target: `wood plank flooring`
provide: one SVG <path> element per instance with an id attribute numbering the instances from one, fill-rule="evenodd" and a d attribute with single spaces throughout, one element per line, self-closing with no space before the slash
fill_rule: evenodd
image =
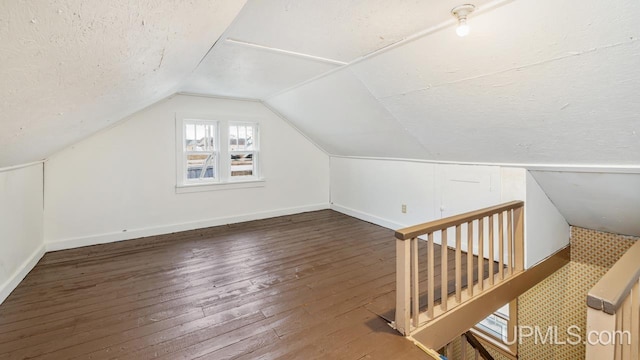
<path id="1" fill-rule="evenodd" d="M 392 313 L 395 284 L 395 243 L 392 231 L 329 210 L 56 252 L 47 254 L 0 307 L 0 359 L 379 359 L 428 359 L 425 354 L 390 328 L 384 319 L 375 314 Z"/>

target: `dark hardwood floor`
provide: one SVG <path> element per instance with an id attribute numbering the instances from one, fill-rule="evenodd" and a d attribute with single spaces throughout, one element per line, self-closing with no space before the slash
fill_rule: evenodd
<path id="1" fill-rule="evenodd" d="M 380 315 L 392 314 L 395 283 L 395 243 L 392 231 L 332 211 L 328 210 L 56 252 L 47 254 L 0 307 L 0 359 L 152 359 L 422 359 L 429 359 L 418 348 L 392 330 Z"/>

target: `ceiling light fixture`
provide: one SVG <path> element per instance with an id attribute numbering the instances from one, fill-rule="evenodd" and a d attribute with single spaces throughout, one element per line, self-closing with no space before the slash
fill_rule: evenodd
<path id="1" fill-rule="evenodd" d="M 465 4 L 456 7 L 451 10 L 452 15 L 458 19 L 458 26 L 456 30 L 457 36 L 463 37 L 469 34 L 470 28 L 467 22 L 467 16 L 475 10 L 475 6 L 471 4 Z"/>

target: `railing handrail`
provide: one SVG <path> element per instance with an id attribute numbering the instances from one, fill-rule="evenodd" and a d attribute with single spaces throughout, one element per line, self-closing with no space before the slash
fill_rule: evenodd
<path id="1" fill-rule="evenodd" d="M 396 234 L 396 305 L 395 328 L 404 335 L 409 335 L 415 330 L 445 314 L 451 309 L 469 300 L 478 294 L 488 291 L 498 284 L 511 278 L 524 270 L 524 201 L 512 201 L 506 203 L 399 230 Z M 420 235 L 427 235 L 425 244 L 427 248 L 426 299 L 426 312 L 420 309 L 420 257 L 418 253 Z M 436 307 L 435 300 L 435 284 L 438 267 L 440 271 L 440 305 Z M 448 272 L 454 272 L 453 279 L 456 291 L 449 292 Z M 440 240 L 440 264 L 435 263 L 435 243 Z M 452 261 L 448 262 L 449 244 L 453 247 Z M 449 229 L 455 229 L 451 235 L 453 243 L 448 238 Z M 463 276 L 463 263 L 466 263 L 466 270 Z M 489 269 L 489 273 L 485 276 L 485 269 Z"/>
<path id="2" fill-rule="evenodd" d="M 640 279 L 640 264 L 637 259 L 640 259 L 640 241 L 637 241 L 613 266 L 598 282 L 588 293 L 587 300 L 587 305 L 592 308 L 611 315 L 615 314 L 631 291 L 631 289 Z"/>
<path id="3" fill-rule="evenodd" d="M 406 240 L 437 231 L 446 229 L 450 227 L 460 225 L 475 220 L 479 219 L 501 212 L 516 209 L 524 206 L 524 201 L 512 201 L 506 203 L 469 212 L 425 223 L 420 224 L 397 230 L 395 233 L 395 237 L 400 240 Z"/>

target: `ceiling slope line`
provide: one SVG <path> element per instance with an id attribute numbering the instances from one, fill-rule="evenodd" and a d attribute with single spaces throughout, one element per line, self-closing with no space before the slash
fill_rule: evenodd
<path id="1" fill-rule="evenodd" d="M 241 40 L 230 38 L 226 38 L 225 42 L 238 45 L 262 50 L 301 58 L 315 61 L 337 65 L 345 65 L 348 63 L 346 62 L 332 59 L 308 54 L 267 46 Z"/>
<path id="2" fill-rule="evenodd" d="M 326 150 L 299 128 L 285 116 L 272 106 L 265 101 L 260 101 L 267 109 L 277 116 L 287 124 L 290 126 L 300 134 L 312 144 L 329 157 L 334 156 Z"/>
<path id="3" fill-rule="evenodd" d="M 408 36 L 402 39 L 350 61 L 344 65 L 338 67 L 294 85 L 276 92 L 262 99 L 264 102 L 280 95 L 287 93 L 305 85 L 328 76 L 340 70 L 357 64 L 368 59 L 382 54 L 390 50 L 445 29 L 456 25 L 457 21 L 453 18 Z M 515 0 L 497 0 L 480 7 L 474 11 L 474 18 L 485 13 L 514 1 Z"/>
<path id="4" fill-rule="evenodd" d="M 193 92 L 183 91 L 179 91 L 175 93 L 178 95 L 198 97 L 202 97 L 227 100 L 241 101 L 252 102 L 256 102 L 260 103 L 262 102 L 259 98 L 243 97 L 232 96 L 224 95 L 208 94 Z"/>
<path id="5" fill-rule="evenodd" d="M 615 165 L 601 164 L 562 164 L 510 163 L 474 162 L 439 160 L 416 159 L 404 158 L 382 157 L 352 156 L 350 155 L 329 155 L 332 157 L 339 158 L 369 160 L 396 161 L 437 164 L 460 165 L 485 166 L 496 166 L 514 168 L 524 168 L 531 171 L 566 172 L 595 173 L 609 173 L 632 174 L 640 174 L 640 165 L 629 165 L 619 164 Z"/>
<path id="6" fill-rule="evenodd" d="M 382 54 L 397 47 L 407 44 L 424 37 L 450 27 L 457 26 L 458 23 L 456 19 L 453 18 L 408 36 L 400 40 L 376 50 L 355 59 L 347 65 L 353 65 L 368 59 Z M 474 12 L 474 18 L 480 16 L 485 13 L 512 2 L 516 0 L 497 0 L 486 4 L 478 8 Z"/>
<path id="7" fill-rule="evenodd" d="M 5 172 L 16 170 L 36 165 L 42 164 L 46 162 L 46 158 L 42 160 L 36 161 L 22 164 L 5 167 L 0 168 L 0 173 Z"/>
<path id="8" fill-rule="evenodd" d="M 433 154 L 417 136 L 406 128 L 402 122 L 389 110 L 385 104 L 378 100 L 369 87 L 360 77 L 349 68 L 347 69 L 350 73 L 366 90 L 369 94 L 384 110 L 396 123 L 409 137 L 414 139 L 420 146 L 425 152 L 427 156 L 432 156 Z"/>
<path id="9" fill-rule="evenodd" d="M 121 117 L 117 117 L 117 120 L 110 122 L 110 124 L 100 129 L 89 134 L 80 140 L 69 143 L 57 148 L 46 157 L 42 162 L 47 162 L 49 159 L 54 157 L 58 154 L 66 150 L 84 142 L 92 138 L 123 124 L 137 115 L 147 110 L 156 105 L 169 100 L 178 94 L 176 91 L 170 94 L 162 97 L 132 112 L 128 115 Z"/>
<path id="10" fill-rule="evenodd" d="M 428 86 L 410 90 L 400 93 L 376 97 L 380 100 L 384 100 L 400 96 L 404 96 L 418 92 L 422 92 L 437 88 L 485 78 L 510 72 L 523 70 L 556 62 L 597 52 L 616 48 L 622 46 L 632 44 L 638 41 L 637 37 L 626 41 L 580 51 L 570 52 L 564 55 L 559 56 L 529 64 L 521 65 L 488 73 L 478 75 Z"/>
<path id="11" fill-rule="evenodd" d="M 214 49 L 217 44 L 223 39 L 226 39 L 228 33 L 238 20 L 239 16 L 247 5 L 247 1 L 245 0 L 244 4 L 240 10 L 238 11 L 233 19 L 222 33 L 214 42 L 204 55 L 201 58 L 194 68 L 176 84 L 175 91 L 177 94 L 186 82 L 195 72 Z"/>

